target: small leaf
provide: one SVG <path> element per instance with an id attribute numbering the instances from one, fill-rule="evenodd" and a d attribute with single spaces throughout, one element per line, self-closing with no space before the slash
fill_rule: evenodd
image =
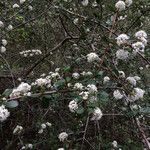
<path id="1" fill-rule="evenodd" d="M 5 103 L 6 107 L 10 108 L 14 108 L 18 106 L 19 105 L 18 101 L 14 100 L 6 102 Z"/>
<path id="2" fill-rule="evenodd" d="M 75 113 L 80 114 L 84 113 L 84 109 L 85 108 L 81 107 L 80 108 L 75 111 L 77 112 Z"/>
<path id="3" fill-rule="evenodd" d="M 12 93 L 12 89 L 6 89 L 3 93 L 2 95 L 5 97 L 10 97 L 8 96 Z"/>

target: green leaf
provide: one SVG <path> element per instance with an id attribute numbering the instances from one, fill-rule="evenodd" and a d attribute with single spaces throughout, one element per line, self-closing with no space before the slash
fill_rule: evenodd
<path id="1" fill-rule="evenodd" d="M 81 107 L 77 109 L 76 112 L 78 114 L 83 114 L 84 113 L 84 109 L 85 108 Z"/>
<path id="2" fill-rule="evenodd" d="M 10 101 L 3 103 L 7 106 L 6 107 L 10 108 L 14 108 L 18 106 L 19 105 L 18 101 L 14 100 Z"/>
<path id="3" fill-rule="evenodd" d="M 3 92 L 2 96 L 6 97 L 10 97 L 8 96 L 12 93 L 12 89 L 7 89 Z"/>

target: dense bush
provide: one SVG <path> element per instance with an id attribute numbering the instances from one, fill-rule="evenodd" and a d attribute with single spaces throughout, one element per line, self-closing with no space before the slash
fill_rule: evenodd
<path id="1" fill-rule="evenodd" d="M 150 150 L 150 79 L 150 48 L 149 44 L 150 22 L 150 4 L 149 0 L 126 0 L 122 1 L 108 0 L 31 0 L 10 1 L 0 0 L 0 39 L 1 43 L 0 52 L 0 121 L 1 128 L 0 135 L 0 149 L 5 150 L 19 150 L 23 149 L 48 150 L 110 150 Z"/>

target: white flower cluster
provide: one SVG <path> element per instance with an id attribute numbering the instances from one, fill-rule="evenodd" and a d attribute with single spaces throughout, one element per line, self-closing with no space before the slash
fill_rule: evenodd
<path id="1" fill-rule="evenodd" d="M 103 82 L 104 84 L 110 81 L 110 78 L 107 76 L 106 75 L 103 79 Z"/>
<path id="2" fill-rule="evenodd" d="M 126 5 L 128 7 L 133 3 L 132 0 L 125 0 L 125 2 L 121 0 L 119 0 L 115 5 L 115 6 L 118 11 L 122 11 L 126 9 Z"/>
<path id="3" fill-rule="evenodd" d="M 84 85 L 83 87 L 82 83 L 75 83 L 74 88 L 74 89 L 79 90 L 83 90 Z"/>
<path id="4" fill-rule="evenodd" d="M 10 115 L 10 112 L 6 109 L 4 105 L 1 105 L 0 108 L 0 122 L 2 122 L 6 120 Z"/>
<path id="5" fill-rule="evenodd" d="M 1 54 L 2 53 L 6 52 L 6 47 L 7 43 L 8 43 L 6 39 L 2 39 L 1 44 L 2 42 L 2 45 L 0 49 Z"/>
<path id="6" fill-rule="evenodd" d="M 66 139 L 67 141 L 68 135 L 66 132 L 61 132 L 63 133 L 60 133 L 58 137 L 60 141 L 64 142 Z"/>
<path id="7" fill-rule="evenodd" d="M 121 49 L 119 49 L 119 51 L 118 49 L 116 53 L 116 57 L 119 61 L 119 59 L 122 60 L 127 60 L 129 56 L 129 52 L 125 50 Z"/>
<path id="8" fill-rule="evenodd" d="M 41 50 L 38 50 L 34 49 L 32 50 L 28 50 L 20 52 L 18 53 L 24 57 L 32 57 L 36 55 L 37 57 L 37 55 L 41 55 L 42 54 Z"/>
<path id="9" fill-rule="evenodd" d="M 88 92 L 92 94 L 95 93 L 97 93 L 97 88 L 94 84 L 91 84 L 87 85 Z"/>
<path id="10" fill-rule="evenodd" d="M 87 56 L 87 61 L 90 63 L 95 61 L 99 61 L 100 60 L 99 56 L 95 53 L 89 53 Z"/>
<path id="11" fill-rule="evenodd" d="M 47 84 L 50 88 L 51 84 L 51 80 L 47 78 L 40 78 L 36 80 L 34 84 L 33 82 L 32 85 L 43 86 L 47 86 Z"/>
<path id="12" fill-rule="evenodd" d="M 83 100 L 87 100 L 89 96 L 89 92 L 85 91 L 81 91 L 83 92 L 79 93 L 80 97 L 81 95 Z"/>
<path id="13" fill-rule="evenodd" d="M 71 100 L 73 101 L 70 101 L 68 106 L 70 111 L 73 112 L 74 112 L 78 109 L 78 105 L 76 101 L 75 100 Z"/>
<path id="14" fill-rule="evenodd" d="M 19 134 L 23 131 L 23 127 L 18 125 L 17 125 L 13 131 L 13 134 L 17 135 L 15 134 Z"/>
<path id="15" fill-rule="evenodd" d="M 85 72 L 87 71 L 83 71 L 81 74 L 81 75 L 86 76 L 92 76 L 93 74 L 93 73 L 89 71 Z"/>
<path id="16" fill-rule="evenodd" d="M 66 150 L 63 148 L 59 148 L 56 150 Z"/>
<path id="17" fill-rule="evenodd" d="M 20 4 L 26 3 L 25 2 L 26 0 L 20 0 Z"/>
<path id="18" fill-rule="evenodd" d="M 91 119 L 92 120 L 100 120 L 101 119 L 103 115 L 101 109 L 97 107 L 97 108 L 94 109 L 93 115 Z"/>
<path id="19" fill-rule="evenodd" d="M 31 89 L 31 85 L 30 85 L 27 83 L 22 82 L 17 88 L 13 89 L 12 93 L 10 94 L 10 98 L 14 98 L 18 97 L 22 95 L 27 95 L 28 93 Z"/>
<path id="20" fill-rule="evenodd" d="M 29 143 L 30 144 L 27 144 L 21 148 L 21 150 L 32 149 L 33 149 L 33 144 Z"/>
<path id="21" fill-rule="evenodd" d="M 80 75 L 80 74 L 76 72 L 72 74 L 72 77 L 75 79 L 79 79 Z"/>
<path id="22" fill-rule="evenodd" d="M 118 145 L 117 141 L 113 141 L 112 144 L 113 148 L 117 148 L 118 146 Z"/>
<path id="23" fill-rule="evenodd" d="M 135 101 L 143 98 L 145 91 L 137 87 L 138 88 L 134 88 L 132 94 L 128 96 L 127 100 L 132 101 L 130 102 L 134 102 Z"/>
<path id="24" fill-rule="evenodd" d="M 115 90 L 113 93 L 114 98 L 118 100 L 123 98 L 123 94 L 118 90 Z"/>
<path id="25" fill-rule="evenodd" d="M 129 39 L 129 38 L 130 37 L 125 34 L 121 34 L 116 38 L 118 46 L 123 45 L 127 43 Z"/>
<path id="26" fill-rule="evenodd" d="M 89 0 L 82 0 L 81 2 L 83 6 L 87 6 L 89 4 Z"/>
<path id="27" fill-rule="evenodd" d="M 137 81 L 140 81 L 142 79 L 138 76 L 133 76 L 135 77 L 127 77 L 126 79 L 131 85 L 136 86 Z"/>
<path id="28" fill-rule="evenodd" d="M 47 122 L 46 123 L 42 123 L 38 132 L 40 134 L 42 134 L 47 127 L 51 127 L 53 125 L 51 123 Z"/>
<path id="29" fill-rule="evenodd" d="M 141 30 L 135 33 L 135 37 L 139 40 L 141 41 L 137 41 L 137 42 L 132 44 L 132 46 L 134 50 L 133 52 L 136 54 L 136 52 L 142 52 L 143 53 L 145 49 L 145 47 L 147 44 L 147 33 L 145 31 Z"/>

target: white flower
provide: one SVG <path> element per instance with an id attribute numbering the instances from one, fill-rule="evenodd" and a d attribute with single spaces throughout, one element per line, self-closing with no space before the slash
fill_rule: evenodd
<path id="1" fill-rule="evenodd" d="M 33 144 L 28 144 L 27 143 L 26 148 L 33 149 Z"/>
<path id="2" fill-rule="evenodd" d="M 122 71 L 118 71 L 119 75 L 119 77 L 124 78 L 125 78 L 125 73 Z"/>
<path id="3" fill-rule="evenodd" d="M 2 122 L 6 120 L 10 115 L 10 112 L 6 109 L 4 105 L 1 105 L 0 108 L 0 122 Z"/>
<path id="4" fill-rule="evenodd" d="M 135 54 L 137 52 L 144 52 L 145 46 L 142 42 L 137 42 L 133 44 L 132 45 L 132 46 L 135 51 L 134 50 Z"/>
<path id="5" fill-rule="evenodd" d="M 20 0 L 20 4 L 22 4 L 27 0 Z"/>
<path id="6" fill-rule="evenodd" d="M 66 150 L 63 148 L 59 148 L 56 150 Z"/>
<path id="7" fill-rule="evenodd" d="M 134 88 L 134 90 L 131 96 L 128 96 L 128 100 L 132 102 L 139 99 L 142 99 L 144 95 L 145 91 L 139 88 Z"/>
<path id="8" fill-rule="evenodd" d="M 121 60 L 125 60 L 128 59 L 129 55 L 129 52 L 122 49 L 121 49 L 117 51 L 116 54 L 116 58 Z"/>
<path id="9" fill-rule="evenodd" d="M 68 138 L 68 134 L 65 132 L 61 132 L 63 133 L 60 133 L 58 137 L 61 142 L 62 140 L 62 142 Z"/>
<path id="10" fill-rule="evenodd" d="M 115 6 L 117 9 L 117 10 L 121 11 L 125 10 L 125 7 L 126 5 L 124 1 L 119 0 L 115 5 Z"/>
<path id="11" fill-rule="evenodd" d="M 81 2 L 83 6 L 87 6 L 89 2 L 88 0 L 82 0 Z"/>
<path id="12" fill-rule="evenodd" d="M 19 8 L 20 6 L 17 4 L 15 4 L 11 7 L 15 8 Z"/>
<path id="13" fill-rule="evenodd" d="M 118 145 L 117 141 L 113 141 L 112 144 L 113 147 L 116 148 L 118 147 Z"/>
<path id="14" fill-rule="evenodd" d="M 13 26 L 11 25 L 10 24 L 7 28 L 8 32 L 9 31 L 13 30 Z"/>
<path id="15" fill-rule="evenodd" d="M 79 18 L 75 18 L 73 21 L 75 25 L 76 24 L 77 25 L 79 21 Z"/>
<path id="16" fill-rule="evenodd" d="M 131 0 L 125 0 L 125 1 L 126 6 L 130 7 L 128 6 L 132 5 L 133 1 Z"/>
<path id="17" fill-rule="evenodd" d="M 41 129 L 46 129 L 46 124 L 42 123 L 44 124 L 41 124 Z"/>
<path id="18" fill-rule="evenodd" d="M 141 39 L 142 37 L 146 39 L 147 37 L 147 33 L 145 31 L 141 30 L 137 32 L 136 31 L 135 36 L 137 39 Z"/>
<path id="19" fill-rule="evenodd" d="M 91 120 L 100 120 L 101 119 L 103 115 L 101 109 L 97 107 L 97 108 L 94 109 L 94 112 L 92 117 Z"/>
<path id="20" fill-rule="evenodd" d="M 87 100 L 89 96 L 89 92 L 82 92 L 78 95 L 81 95 L 84 100 Z"/>
<path id="21" fill-rule="evenodd" d="M 131 85 L 136 86 L 136 81 L 134 77 L 127 77 L 126 79 Z"/>
<path id="22" fill-rule="evenodd" d="M 82 90 L 83 88 L 83 87 L 82 83 L 75 83 L 74 88 L 75 89 Z"/>
<path id="23" fill-rule="evenodd" d="M 41 128 L 38 132 L 38 134 L 42 134 L 44 130 L 42 129 Z"/>
<path id="24" fill-rule="evenodd" d="M 119 90 L 115 90 L 113 93 L 114 98 L 118 100 L 123 98 L 123 96 L 120 92 Z"/>
<path id="25" fill-rule="evenodd" d="M 110 78 L 107 76 L 105 76 L 103 80 L 103 82 L 104 84 L 110 81 Z"/>
<path id="26" fill-rule="evenodd" d="M 84 71 L 80 74 L 84 76 L 89 76 L 93 75 L 93 73 L 89 71 L 87 72 Z"/>
<path id="27" fill-rule="evenodd" d="M 76 101 L 75 100 L 71 100 L 73 101 L 70 101 L 68 106 L 71 112 L 75 112 L 78 108 L 78 105 Z"/>
<path id="28" fill-rule="evenodd" d="M 147 39 L 146 39 L 143 37 L 140 38 L 141 42 L 145 45 L 143 46 L 147 46 Z"/>
<path id="29" fill-rule="evenodd" d="M 138 76 L 134 76 L 134 78 L 137 82 L 138 81 L 142 79 Z"/>
<path id="30" fill-rule="evenodd" d="M 31 12 L 33 9 L 34 8 L 30 5 L 29 4 L 28 8 Z"/>
<path id="31" fill-rule="evenodd" d="M 21 94 L 26 95 L 31 89 L 31 85 L 30 85 L 27 83 L 22 82 L 17 88 L 13 89 L 12 93 L 10 94 L 10 98 L 19 97 Z"/>
<path id="32" fill-rule="evenodd" d="M 22 126 L 17 125 L 13 131 L 13 134 L 20 134 L 22 132 L 23 128 Z"/>
<path id="33" fill-rule="evenodd" d="M 52 125 L 51 123 L 47 122 L 46 121 L 46 125 L 49 127 L 53 126 Z"/>
<path id="34" fill-rule="evenodd" d="M 3 28 L 4 26 L 4 24 L 1 20 L 0 22 L 0 28 Z"/>
<path id="35" fill-rule="evenodd" d="M 22 93 L 26 93 L 31 90 L 31 85 L 30 85 L 27 83 L 22 82 L 17 88 L 19 92 L 20 91 Z"/>
<path id="36" fill-rule="evenodd" d="M 72 74 L 72 77 L 75 79 L 79 79 L 80 75 L 80 74 L 76 72 Z"/>
<path id="37" fill-rule="evenodd" d="M 121 34 L 116 38 L 118 46 L 126 44 L 129 38 L 130 37 L 125 34 Z"/>
<path id="38" fill-rule="evenodd" d="M 94 61 L 99 61 L 100 60 L 99 56 L 95 53 L 91 53 L 87 55 L 87 61 L 90 63 Z"/>
<path id="39" fill-rule="evenodd" d="M 2 43 L 4 47 L 5 46 L 7 45 L 7 40 L 6 39 L 2 39 Z"/>
<path id="40" fill-rule="evenodd" d="M 6 48 L 3 46 L 1 46 L 0 52 L 2 53 L 6 52 Z"/>
<path id="41" fill-rule="evenodd" d="M 43 86 L 51 83 L 51 80 L 45 78 L 43 79 L 44 78 L 40 78 L 36 80 L 35 83 L 35 84 L 39 86 Z"/>
<path id="42" fill-rule="evenodd" d="M 89 92 L 90 93 L 96 93 L 97 91 L 97 87 L 93 84 L 89 84 L 88 86 L 87 84 L 87 88 Z"/>

